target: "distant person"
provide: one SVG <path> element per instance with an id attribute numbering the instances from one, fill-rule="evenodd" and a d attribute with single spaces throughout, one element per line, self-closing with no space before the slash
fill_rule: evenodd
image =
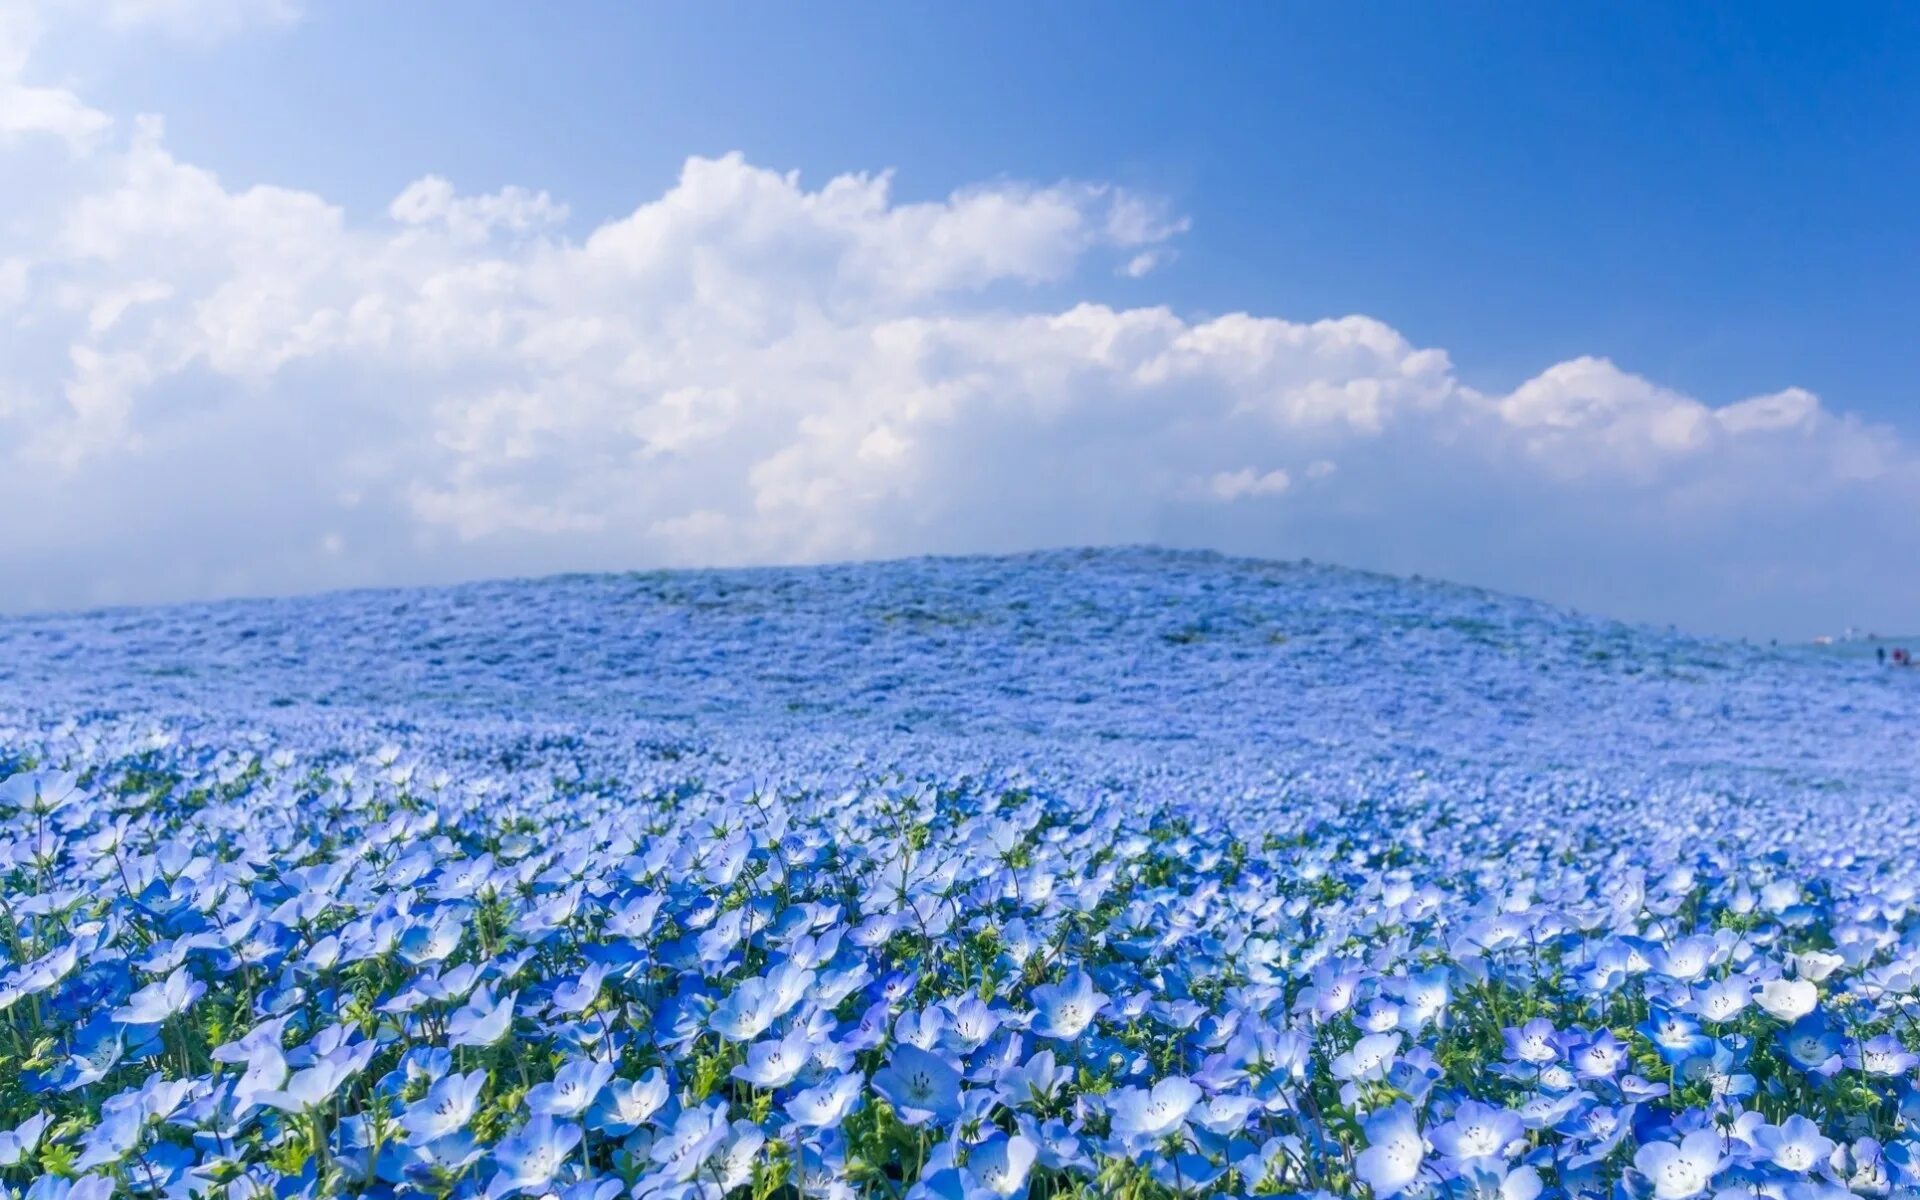
<path id="1" fill-rule="evenodd" d="M 1886 649 L 1883 647 L 1876 647 L 1876 652 L 1878 663 L 1884 667 L 1887 657 Z"/>

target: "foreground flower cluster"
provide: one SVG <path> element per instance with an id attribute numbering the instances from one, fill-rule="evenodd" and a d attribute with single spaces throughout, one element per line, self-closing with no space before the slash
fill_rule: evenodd
<path id="1" fill-rule="evenodd" d="M 19 692 L 0 725 L 0 1184 L 38 1200 L 132 1196 L 1406 1196 L 1887 1196 L 1920 1188 L 1920 829 L 1911 768 L 1881 754 L 1920 713 L 1920 693 L 1834 663 L 1601 626 L 1481 595 L 1335 573 L 1146 555 L 856 569 L 856 589 L 788 575 L 654 578 L 628 612 L 579 581 L 140 614 L 18 620 L 0 629 Z M 1349 640 L 1417 627 L 1423 657 L 1398 671 Z M 419 626 L 420 606 L 453 609 L 461 636 Z M 1021 589 L 1049 598 L 1038 629 Z"/>

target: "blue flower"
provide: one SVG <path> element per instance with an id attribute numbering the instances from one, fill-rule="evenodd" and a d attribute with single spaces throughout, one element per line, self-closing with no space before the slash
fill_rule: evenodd
<path id="1" fill-rule="evenodd" d="M 165 979 L 142 988 L 131 996 L 125 1006 L 115 1009 L 112 1015 L 115 1020 L 130 1025 L 146 1025 L 159 1024 L 178 1014 L 186 1012 L 206 991 L 206 986 L 191 976 L 184 966 L 176 969 Z"/>
<path id="2" fill-rule="evenodd" d="M 449 1045 L 454 1047 L 469 1046 L 484 1047 L 493 1045 L 504 1039 L 512 1026 L 517 993 L 511 993 L 497 999 L 483 990 L 472 1002 L 453 1013 L 448 1023 Z"/>
<path id="3" fill-rule="evenodd" d="M 1710 1054 L 1714 1044 L 1712 1038 L 1704 1034 L 1698 1022 L 1690 1016 L 1677 1010 L 1654 1005 L 1647 1020 L 1636 1026 L 1636 1030 L 1648 1038 L 1653 1048 L 1666 1064 L 1673 1066 L 1695 1057 Z"/>
<path id="4" fill-rule="evenodd" d="M 1862 1042 L 1849 1043 L 1842 1060 L 1847 1068 L 1861 1071 L 1870 1076 L 1890 1077 L 1904 1075 L 1920 1062 L 1920 1057 L 1908 1051 L 1898 1038 L 1890 1034 L 1882 1034 Z"/>
<path id="5" fill-rule="evenodd" d="M 1203 1096 L 1200 1089 L 1184 1077 L 1171 1076 L 1153 1085 L 1152 1089 L 1124 1088 L 1107 1097 L 1112 1131 L 1116 1137 L 1129 1141 L 1155 1141 L 1171 1136 L 1183 1128 L 1188 1115 Z"/>
<path id="6" fill-rule="evenodd" d="M 834 1076 L 815 1086 L 796 1093 L 785 1101 L 785 1110 L 794 1123 L 806 1129 L 818 1130 L 835 1128 L 849 1115 L 861 1106 L 863 1081 L 860 1075 L 850 1072 Z"/>
<path id="7" fill-rule="evenodd" d="M 585 1112 L 613 1077 L 614 1069 L 611 1063 L 588 1059 L 576 1059 L 559 1068 L 553 1080 L 538 1084 L 528 1091 L 524 1101 L 532 1113 L 563 1119 L 575 1119 Z"/>
<path id="8" fill-rule="evenodd" d="M 776 1040 L 763 1040 L 748 1047 L 746 1062 L 733 1068 L 732 1076 L 755 1087 L 768 1088 L 785 1087 L 793 1081 L 810 1060 L 811 1041 L 804 1026 L 795 1025 L 784 1038 Z"/>
<path id="9" fill-rule="evenodd" d="M 535 1116 L 503 1137 L 493 1150 L 493 1159 L 501 1170 L 487 1192 L 491 1196 L 509 1195 L 517 1191 L 545 1190 L 582 1136 L 579 1126 L 556 1122 L 548 1116 Z"/>
<path id="10" fill-rule="evenodd" d="M 875 1091 L 890 1103 L 899 1119 L 905 1124 L 913 1126 L 950 1121 L 960 1114 L 961 1074 L 944 1059 L 909 1044 L 895 1047 L 887 1066 L 873 1076 L 872 1085 Z"/>
<path id="11" fill-rule="evenodd" d="M 1363 1126 L 1367 1146 L 1355 1159 L 1355 1173 L 1380 1198 L 1395 1196 L 1408 1189 L 1419 1176 L 1425 1160 L 1426 1148 L 1414 1110 L 1404 1102 L 1395 1104 L 1367 1119 Z"/>
<path id="12" fill-rule="evenodd" d="M 696 1176 L 727 1138 L 729 1131 L 723 1104 L 710 1103 L 704 1106 L 683 1111 L 668 1132 L 653 1143 L 650 1152 L 651 1160 L 660 1165 L 680 1182 L 688 1182 Z"/>
<path id="13" fill-rule="evenodd" d="M 0 1168 L 14 1167 L 23 1163 L 33 1154 L 50 1119 L 47 1113 L 41 1112 L 8 1131 L 0 1133 Z"/>
<path id="14" fill-rule="evenodd" d="M 1477 1160 L 1505 1157 L 1512 1146 L 1524 1137 L 1525 1129 L 1521 1118 L 1512 1111 L 1468 1099 L 1460 1103 L 1449 1120 L 1427 1131 L 1427 1139 L 1435 1151 L 1461 1169 Z"/>
<path id="15" fill-rule="evenodd" d="M 450 1074 L 435 1082 L 424 1097 L 407 1108 L 399 1122 L 415 1145 L 429 1142 L 464 1129 L 475 1114 L 488 1074 L 482 1069 L 463 1074 Z"/>
<path id="16" fill-rule="evenodd" d="M 1755 1129 L 1753 1136 L 1754 1145 L 1774 1166 L 1797 1175 L 1811 1171 L 1828 1161 L 1836 1144 L 1823 1135 L 1819 1126 L 1805 1116 L 1797 1113 L 1788 1117 L 1777 1126 L 1765 1125 Z"/>
<path id="17" fill-rule="evenodd" d="M 1096 1017 L 1109 1004 L 1108 998 L 1096 990 L 1092 978 L 1084 971 L 1077 969 L 1060 982 L 1033 988 L 1028 997 L 1038 1010 L 1032 1029 L 1042 1036 L 1067 1041 L 1078 1039 Z"/>
<path id="18" fill-rule="evenodd" d="M 668 1085 L 661 1071 L 655 1067 L 638 1080 L 611 1079 L 587 1113 L 588 1128 L 618 1136 L 630 1133 L 651 1118 L 665 1103 L 668 1097 Z"/>
<path id="19" fill-rule="evenodd" d="M 1004 1198 L 1023 1197 L 1027 1194 L 1029 1176 L 1037 1157 L 1037 1148 L 1030 1140 L 1019 1134 L 1011 1136 L 996 1134 L 972 1149 L 966 1164 L 967 1173 L 991 1196 Z"/>
<path id="20" fill-rule="evenodd" d="M 1721 1134 L 1710 1130 L 1701 1130 L 1685 1136 L 1679 1144 L 1661 1141 L 1646 1143 L 1634 1155 L 1634 1167 L 1650 1181 L 1656 1200 L 1686 1200 L 1707 1190 L 1724 1163 Z"/>

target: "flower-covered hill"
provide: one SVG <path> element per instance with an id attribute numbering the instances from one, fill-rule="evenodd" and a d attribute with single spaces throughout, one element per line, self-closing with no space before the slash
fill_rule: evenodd
<path id="1" fill-rule="evenodd" d="M 1920 771 L 1900 741 L 1916 690 L 1853 659 L 1696 639 L 1600 620 L 1478 590 L 1310 565 L 1145 549 L 791 569 L 588 576 L 0 620 L 0 670 L 10 711 L 60 717 L 80 713 L 296 726 L 319 715 L 371 728 L 506 719 L 622 738 L 643 734 L 696 747 L 832 734 L 883 752 L 926 736 L 1011 763 L 1059 761 L 1104 767 L 1147 759 L 1313 773 L 1364 762 L 1614 774 L 1636 779 L 1779 772 L 1813 786 L 1909 785 Z"/>
<path id="2" fill-rule="evenodd" d="M 1608 622 L 1466 588 L 1307 565 L 1126 549 L 783 570 L 608 575 L 0 620 L 0 1182 L 42 1200 L 113 1195 L 1009 1196 L 1222 1194 L 1817 1196 L 1920 1185 L 1920 918 L 1920 678 L 1848 656 L 1714 641 Z"/>

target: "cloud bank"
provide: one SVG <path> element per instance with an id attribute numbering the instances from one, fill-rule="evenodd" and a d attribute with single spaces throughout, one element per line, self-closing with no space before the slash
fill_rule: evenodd
<path id="1" fill-rule="evenodd" d="M 32 13 L 0 18 L 0 172 L 37 183 L 0 192 L 0 606 L 16 609 L 576 569 L 780 562 L 1151 541 L 1443 574 L 1632 616 L 1742 632 L 1901 620 L 1900 599 L 1920 595 L 1920 462 L 1912 446 L 1793 387 L 1715 407 L 1594 356 L 1550 365 L 1507 395 L 1465 386 L 1447 355 L 1365 315 L 1318 320 L 1039 302 L 1117 275 L 1148 279 L 1174 256 L 1186 222 L 1159 200 L 1095 182 L 988 182 L 924 204 L 899 201 L 885 172 L 812 182 L 732 156 L 688 159 L 672 188 L 597 228 L 575 229 L 563 200 L 530 188 L 475 195 L 432 175 L 406 186 L 383 213 L 350 214 L 313 192 L 227 182 L 171 153 L 158 117 L 113 118 L 31 72 Z M 107 22 L 190 27 L 191 1 L 95 4 Z M 290 16 L 285 4 L 213 4 L 232 27 Z"/>

